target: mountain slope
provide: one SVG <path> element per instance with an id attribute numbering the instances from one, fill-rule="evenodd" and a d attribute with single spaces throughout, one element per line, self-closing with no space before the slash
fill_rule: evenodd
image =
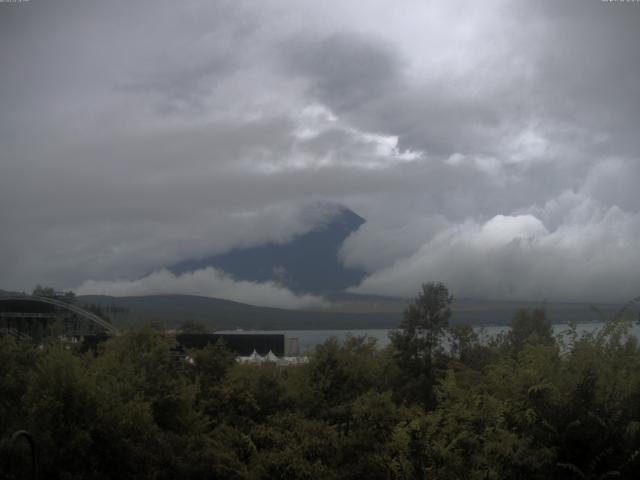
<path id="1" fill-rule="evenodd" d="M 249 248 L 236 249 L 224 254 L 201 259 L 186 260 L 168 268 L 174 273 L 179 274 L 208 267 L 214 267 L 232 275 L 235 279 L 258 282 L 274 281 L 297 293 L 311 293 L 332 298 L 339 297 L 347 287 L 358 284 L 364 277 L 365 271 L 345 267 L 338 258 L 339 249 L 346 238 L 366 221 L 347 208 L 341 208 L 325 222 L 307 233 L 298 236 L 284 244 L 271 243 Z"/>
<path id="2" fill-rule="evenodd" d="M 401 317 L 400 312 L 370 313 L 342 313 L 319 311 L 299 311 L 255 306 L 216 298 L 186 295 L 160 295 L 121 297 L 98 295 L 85 295 L 77 297 L 80 305 L 97 305 L 108 313 L 115 307 L 125 312 L 112 316 L 112 321 L 119 326 L 132 326 L 147 322 L 160 322 L 165 328 L 175 328 L 185 321 L 193 321 L 207 325 L 211 328 L 224 329 L 242 328 L 247 329 L 350 329 L 393 328 L 397 326 Z"/>

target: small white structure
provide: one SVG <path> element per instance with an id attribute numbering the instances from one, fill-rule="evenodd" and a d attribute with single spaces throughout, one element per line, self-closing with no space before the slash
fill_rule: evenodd
<path id="1" fill-rule="evenodd" d="M 267 355 L 261 356 L 254 350 L 250 356 L 238 356 L 236 359 L 238 363 L 247 364 L 260 365 L 268 362 L 276 364 L 279 367 L 286 367 L 288 366 L 305 364 L 310 360 L 305 356 L 290 356 L 278 357 L 270 350 Z"/>
<path id="2" fill-rule="evenodd" d="M 299 355 L 298 337 L 292 337 L 286 336 L 285 339 L 284 357 L 294 357 Z"/>
<path id="3" fill-rule="evenodd" d="M 265 360 L 268 361 L 276 363 L 280 360 L 279 359 L 270 349 L 269 351 L 265 357 Z"/>

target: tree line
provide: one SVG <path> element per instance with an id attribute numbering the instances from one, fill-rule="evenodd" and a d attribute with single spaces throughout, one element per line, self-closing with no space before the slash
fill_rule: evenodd
<path id="1" fill-rule="evenodd" d="M 27 429 L 38 445 L 40 478 L 65 479 L 210 479 L 400 479 L 607 478 L 635 478 L 640 467 L 640 350 L 637 339 L 629 333 L 630 321 L 622 315 L 610 320 L 596 333 L 578 335 L 575 325 L 555 337 L 544 309 L 522 310 L 516 314 L 509 332 L 484 340 L 469 326 L 448 327 L 452 298 L 444 284 L 428 283 L 405 312 L 401 326 L 391 334 L 391 344 L 382 350 L 371 337 L 352 337 L 341 343 L 333 338 L 316 347 L 305 365 L 283 368 L 268 363 L 260 366 L 238 364 L 233 354 L 220 342 L 189 353 L 193 361 L 180 361 L 171 353 L 176 338 L 148 326 L 128 331 L 87 352 L 54 340 L 41 347 L 7 338 L 0 339 L 0 438 L 0 464 L 7 479 L 15 472 L 6 465 L 19 454 L 5 442 L 14 431 Z"/>

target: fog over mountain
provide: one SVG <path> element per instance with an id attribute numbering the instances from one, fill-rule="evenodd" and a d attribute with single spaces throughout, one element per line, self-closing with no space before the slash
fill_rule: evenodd
<path id="1" fill-rule="evenodd" d="M 285 243 L 270 243 L 254 247 L 234 249 L 228 253 L 206 258 L 186 260 L 171 267 L 171 271 L 178 275 L 211 267 L 227 273 L 236 279 L 253 282 L 275 282 L 298 294 L 310 293 L 332 298 L 342 297 L 345 289 L 359 284 L 364 278 L 365 272 L 360 269 L 345 267 L 339 257 L 339 251 L 344 241 L 366 221 L 348 209 L 333 207 L 325 220 L 310 231 L 297 236 Z"/>
<path id="2" fill-rule="evenodd" d="M 640 294 L 640 137 L 637 133 L 640 117 L 640 3 L 587 0 L 512 2 L 504 0 L 427 2 L 355 1 L 110 1 L 32 0 L 21 3 L 0 3 L 0 253 L 0 289 L 29 290 L 37 283 L 104 294 L 193 293 L 274 306 L 322 305 L 326 297 L 271 278 L 233 276 L 210 264 L 171 271 L 170 267 L 268 245 L 284 245 L 316 229 L 327 219 L 327 205 L 342 205 L 366 220 L 339 246 L 336 263 L 365 275 L 346 290 L 353 293 L 414 297 L 421 281 L 444 280 L 456 296 L 502 300 L 621 301 Z"/>
<path id="3" fill-rule="evenodd" d="M 272 241 L 261 245 L 238 247 L 226 253 L 209 257 L 189 259 L 152 272 L 135 280 L 86 281 L 79 288 L 80 293 L 97 295 L 107 292 L 116 296 L 166 294 L 193 294 L 245 301 L 264 306 L 304 308 L 323 308 L 329 306 L 329 302 L 352 297 L 346 290 L 359 284 L 366 275 L 362 269 L 346 267 L 340 259 L 339 252 L 344 241 L 364 223 L 364 219 L 344 207 L 328 204 L 317 204 L 301 210 L 306 218 L 315 218 L 314 227 L 310 230 L 283 241 Z"/>

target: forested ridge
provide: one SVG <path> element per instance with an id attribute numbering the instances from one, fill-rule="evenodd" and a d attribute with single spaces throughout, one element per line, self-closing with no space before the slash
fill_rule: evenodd
<path id="1" fill-rule="evenodd" d="M 640 349 L 636 338 L 627 334 L 631 322 L 623 314 L 609 320 L 598 333 L 578 335 L 574 326 L 555 337 L 543 309 L 523 310 L 515 315 L 510 332 L 490 339 L 480 338 L 470 326 L 449 327 L 451 296 L 443 284 L 426 284 L 406 313 L 388 348 L 379 349 L 372 338 L 351 338 L 341 344 L 333 338 L 315 348 L 307 364 L 283 369 L 269 363 L 258 366 L 239 364 L 221 342 L 189 353 L 194 362 L 180 361 L 171 353 L 176 338 L 147 325 L 112 338 L 90 352 L 54 339 L 41 347 L 0 337 L 0 463 L 7 479 L 21 461 L 19 449 L 9 449 L 6 441 L 14 431 L 26 429 L 37 442 L 40 479 L 206 479 L 211 478 L 252 479 L 373 479 L 636 478 L 640 467 Z"/>

